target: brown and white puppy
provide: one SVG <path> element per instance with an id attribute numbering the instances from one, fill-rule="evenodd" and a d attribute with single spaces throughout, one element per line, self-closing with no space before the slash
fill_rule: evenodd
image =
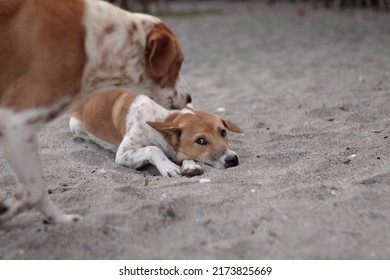
<path id="1" fill-rule="evenodd" d="M 195 161 L 204 163 L 219 168 L 226 168 L 238 165 L 239 159 L 235 152 L 229 149 L 226 129 L 237 133 L 243 132 L 240 128 L 231 122 L 211 113 L 186 108 L 181 110 L 168 110 L 159 105 L 145 95 L 140 95 L 124 90 L 116 89 L 98 92 L 83 99 L 73 111 L 70 121 L 71 132 L 77 137 L 87 140 L 91 140 L 106 149 L 116 152 L 116 163 L 136 169 L 150 163 L 156 166 L 162 176 L 175 176 L 179 174 L 190 176 L 202 174 L 203 170 Z M 181 170 L 177 164 L 183 163 Z"/>
<path id="2" fill-rule="evenodd" d="M 8 220 L 24 209 L 36 207 L 50 223 L 76 221 L 80 218 L 76 215 L 65 215 L 52 203 L 47 194 L 38 157 L 36 138 L 36 134 L 45 123 L 54 118 L 75 100 L 96 89 L 118 86 L 144 92 L 158 103 L 167 108 L 183 108 L 190 100 L 186 84 L 179 72 L 184 57 L 176 38 L 172 31 L 160 20 L 151 16 L 126 12 L 103 1 L 89 0 L 0 0 L 0 142 L 5 155 L 17 178 L 18 188 L 14 195 L 0 203 L 0 224 Z"/>

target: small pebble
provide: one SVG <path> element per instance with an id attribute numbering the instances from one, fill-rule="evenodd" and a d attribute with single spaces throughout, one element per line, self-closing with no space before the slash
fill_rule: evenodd
<path id="1" fill-rule="evenodd" d="M 215 110 L 217 110 L 217 112 L 221 113 L 226 111 L 227 110 L 223 107 L 219 107 Z"/>
<path id="2" fill-rule="evenodd" d="M 97 175 L 103 175 L 107 173 L 107 171 L 103 168 L 97 171 L 96 172 Z"/>
<path id="3" fill-rule="evenodd" d="M 211 182 L 211 180 L 206 178 L 203 178 L 198 181 L 201 183 L 207 183 Z"/>

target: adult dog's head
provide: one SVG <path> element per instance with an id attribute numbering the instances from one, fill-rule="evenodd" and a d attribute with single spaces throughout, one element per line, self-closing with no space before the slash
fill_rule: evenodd
<path id="1" fill-rule="evenodd" d="M 147 35 L 145 52 L 146 70 L 147 77 L 153 81 L 151 89 L 152 92 L 159 92 L 159 94 L 152 94 L 150 97 L 163 106 L 167 108 L 172 108 L 179 109 L 183 108 L 186 104 L 191 102 L 191 97 L 188 90 L 186 82 L 180 73 L 181 66 L 184 60 L 184 55 L 174 34 L 165 24 L 161 22 L 153 26 Z"/>
<path id="2" fill-rule="evenodd" d="M 85 22 L 87 27 L 87 52 L 89 56 L 89 62 L 85 76 L 87 81 L 91 86 L 91 90 L 113 86 L 122 87 L 138 93 L 147 95 L 159 104 L 168 109 L 180 109 L 192 101 L 186 83 L 180 73 L 181 66 L 184 60 L 184 56 L 176 36 L 168 26 L 156 17 L 144 14 L 126 12 L 101 1 L 97 1 L 94 6 L 90 5 L 90 11 Z"/>

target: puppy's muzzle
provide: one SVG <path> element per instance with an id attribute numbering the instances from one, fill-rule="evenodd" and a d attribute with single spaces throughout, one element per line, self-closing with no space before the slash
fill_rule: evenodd
<path id="1" fill-rule="evenodd" d="M 186 100 L 187 104 L 192 103 L 192 98 L 190 94 L 187 94 Z"/>
<path id="2" fill-rule="evenodd" d="M 235 152 L 230 150 L 226 150 L 222 155 L 212 162 L 214 163 L 210 165 L 214 166 L 216 168 L 221 168 L 221 169 L 233 167 L 238 165 L 239 163 L 239 158 Z"/>
<path id="3" fill-rule="evenodd" d="M 239 159 L 237 155 L 235 154 L 228 154 L 230 155 L 226 156 L 224 166 L 225 164 L 225 168 L 233 167 L 238 165 L 239 163 Z"/>

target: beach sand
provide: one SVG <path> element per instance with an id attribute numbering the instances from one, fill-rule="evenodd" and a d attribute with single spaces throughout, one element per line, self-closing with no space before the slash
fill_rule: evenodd
<path id="1" fill-rule="evenodd" d="M 68 127 L 69 113 L 47 125 L 39 134 L 40 156 L 50 196 L 65 212 L 81 214 L 85 218 L 75 225 L 45 225 L 36 210 L 26 211 L 0 227 L 0 259 L 390 259 L 390 16 L 384 12 L 362 11 L 313 10 L 309 5 L 282 3 L 272 6 L 252 1 L 243 4 L 214 2 L 195 5 L 199 9 L 218 7 L 221 13 L 189 17 L 169 17 L 164 19 L 178 35 L 186 57 L 182 72 L 190 87 L 195 107 L 216 113 L 234 122 L 245 130 L 244 134 L 229 134 L 231 147 L 240 157 L 240 166 L 221 170 L 206 166 L 204 174 L 199 177 L 162 178 L 153 167 L 137 171 L 114 164 L 115 155 L 91 143 L 73 139 Z M 13 175 L 0 150 L 0 200 L 12 195 L 16 185 Z M 210 179 L 202 184 L 199 179 Z"/>

